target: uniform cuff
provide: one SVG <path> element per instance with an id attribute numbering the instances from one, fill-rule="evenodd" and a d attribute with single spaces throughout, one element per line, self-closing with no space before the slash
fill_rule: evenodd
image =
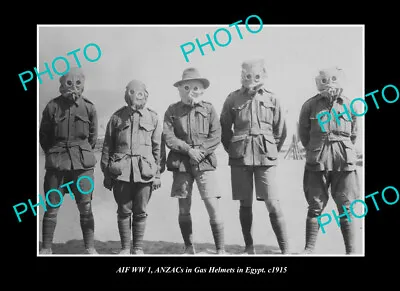
<path id="1" fill-rule="evenodd" d="M 155 175 L 155 179 L 156 178 L 160 179 L 161 175 L 160 171 L 160 167 L 159 166 Z"/>
<path id="2" fill-rule="evenodd" d="M 190 145 L 186 144 L 185 145 L 184 151 L 188 154 L 191 148 Z"/>
<path id="3" fill-rule="evenodd" d="M 208 153 L 208 150 L 204 147 L 203 143 L 202 145 L 200 145 L 199 149 L 205 153 Z"/>

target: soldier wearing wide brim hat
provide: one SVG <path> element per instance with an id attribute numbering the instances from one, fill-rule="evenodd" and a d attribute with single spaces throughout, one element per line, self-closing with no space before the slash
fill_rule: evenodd
<path id="1" fill-rule="evenodd" d="M 207 89 L 209 87 L 210 83 L 208 79 L 201 77 L 200 73 L 199 72 L 196 68 L 189 68 L 185 69 L 182 75 L 182 80 L 180 80 L 174 83 L 175 88 L 176 87 L 180 87 L 179 86 L 186 81 L 193 80 L 198 80 L 202 82 L 204 86 L 204 89 Z"/>
<path id="2" fill-rule="evenodd" d="M 211 84 L 208 79 L 202 77 L 196 68 L 186 68 L 182 75 L 182 79 L 173 84 L 178 89 L 181 100 L 170 105 L 164 115 L 163 134 L 165 144 L 170 150 L 166 162 L 167 170 L 173 172 L 173 180 L 171 188 L 171 197 L 178 198 L 179 208 L 178 220 L 184 244 L 184 254 L 196 254 L 192 228 L 191 207 L 194 181 L 197 183 L 199 194 L 205 205 L 209 215 L 209 221 L 215 244 L 217 254 L 225 254 L 224 237 L 224 227 L 223 218 L 219 209 L 218 200 L 221 196 L 219 192 L 215 172 L 217 165 L 216 149 L 220 143 L 221 130 L 218 115 L 214 107 L 210 102 L 201 99 L 205 89 Z"/>

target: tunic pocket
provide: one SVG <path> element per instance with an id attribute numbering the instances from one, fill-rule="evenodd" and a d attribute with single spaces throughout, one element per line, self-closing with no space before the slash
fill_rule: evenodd
<path id="1" fill-rule="evenodd" d="M 112 174 L 116 176 L 118 176 L 122 174 L 123 164 L 123 159 L 125 156 L 125 154 L 115 153 L 110 158 L 109 164 L 108 167 L 108 171 Z"/>
<path id="2" fill-rule="evenodd" d="M 116 138 L 115 139 L 115 143 L 121 146 L 129 144 L 130 134 L 130 121 L 125 121 L 121 123 L 116 125 L 115 129 L 115 134 Z"/>
<path id="3" fill-rule="evenodd" d="M 233 159 L 237 159 L 242 158 L 244 157 L 248 142 L 247 136 L 245 135 L 243 136 L 233 136 L 230 143 L 229 148 L 229 157 Z"/>
<path id="4" fill-rule="evenodd" d="M 95 156 L 93 151 L 89 145 L 85 146 L 79 146 L 81 155 L 81 159 L 82 165 L 86 168 L 91 168 L 95 166 L 97 162 L 97 160 Z"/>
<path id="5" fill-rule="evenodd" d="M 251 101 L 249 100 L 242 104 L 234 107 L 233 106 L 232 111 L 234 115 L 235 125 L 240 128 L 244 127 L 248 122 L 250 117 L 251 111 Z"/>
<path id="6" fill-rule="evenodd" d="M 151 161 L 145 157 L 144 156 L 140 156 L 139 161 L 139 167 L 142 178 L 142 179 L 147 180 L 151 179 L 156 175 L 157 171 L 157 167 L 156 163 Z"/>
<path id="7" fill-rule="evenodd" d="M 122 122 L 122 123 L 116 126 L 117 131 L 121 132 L 129 128 L 130 124 L 130 122 L 128 121 L 124 122 Z"/>
<path id="8" fill-rule="evenodd" d="M 344 146 L 345 158 L 347 164 L 351 165 L 355 165 L 357 161 L 357 157 L 355 148 L 352 142 L 347 140 L 342 142 Z"/>
<path id="9" fill-rule="evenodd" d="M 54 133 L 55 137 L 67 137 L 68 135 L 68 126 L 64 121 L 66 118 L 65 114 L 64 116 L 54 118 Z"/>
<path id="10" fill-rule="evenodd" d="M 266 156 L 267 154 L 268 159 L 272 160 L 276 160 L 278 157 L 278 152 L 276 144 L 276 142 L 273 136 L 267 135 L 263 135 L 264 144 L 265 150 Z"/>
<path id="11" fill-rule="evenodd" d="M 337 124 L 337 130 L 343 133 L 347 136 L 350 136 L 351 134 L 352 120 L 350 116 L 347 116 L 347 114 L 343 114 L 345 115 L 341 115 L 338 120 L 335 120 Z"/>
<path id="12" fill-rule="evenodd" d="M 273 119 L 274 115 L 275 107 L 270 101 L 260 101 L 259 104 L 259 120 L 262 122 L 267 123 L 272 125 L 273 123 Z"/>
<path id="13" fill-rule="evenodd" d="M 75 136 L 86 138 L 89 136 L 89 124 L 90 122 L 88 118 L 84 116 L 79 115 L 75 115 L 75 121 L 76 131 Z"/>
<path id="14" fill-rule="evenodd" d="M 322 146 L 318 146 L 317 148 L 312 148 L 308 150 L 307 149 L 306 156 L 306 160 L 308 164 L 312 165 L 316 165 L 320 163 L 321 154 L 322 148 Z"/>
<path id="15" fill-rule="evenodd" d="M 209 131 L 209 125 L 208 112 L 204 109 L 197 109 L 196 112 L 196 118 L 198 131 L 199 133 L 204 135 L 208 135 Z"/>
<path id="16" fill-rule="evenodd" d="M 182 112 L 184 113 L 181 113 L 171 117 L 173 120 L 173 122 L 174 132 L 177 137 L 187 136 L 189 132 L 188 126 L 188 122 L 189 114 L 186 112 Z"/>
<path id="17" fill-rule="evenodd" d="M 148 145 L 152 145 L 151 139 L 153 131 L 154 131 L 155 127 L 155 125 L 151 123 L 149 123 L 141 119 L 139 124 L 140 126 L 140 144 Z"/>
<path id="18" fill-rule="evenodd" d="M 45 168 L 48 169 L 60 170 L 62 159 L 61 155 L 65 150 L 62 148 L 52 148 L 46 153 L 45 160 Z"/>

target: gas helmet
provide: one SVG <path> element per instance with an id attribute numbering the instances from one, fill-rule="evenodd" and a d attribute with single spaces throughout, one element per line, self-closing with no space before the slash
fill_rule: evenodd
<path id="1" fill-rule="evenodd" d="M 181 99 L 182 102 L 188 105 L 193 106 L 203 100 L 202 97 L 205 91 L 203 82 L 202 82 L 198 80 L 188 80 L 179 84 L 178 89 Z"/>
<path id="2" fill-rule="evenodd" d="M 77 68 L 71 68 L 68 73 L 67 73 L 61 77 L 60 78 L 60 85 L 61 83 L 59 90 L 62 95 L 75 101 L 81 96 L 84 90 L 84 87 L 85 77 L 81 69 Z"/>
<path id="3" fill-rule="evenodd" d="M 242 65 L 241 82 L 242 86 L 248 89 L 249 94 L 253 94 L 263 86 L 267 76 L 264 61 L 263 59 L 252 60 L 243 62 Z"/>
<path id="4" fill-rule="evenodd" d="M 332 101 L 339 97 L 343 91 L 341 82 L 343 78 L 343 74 L 341 69 L 336 67 L 320 70 L 319 75 L 315 79 L 317 88 L 320 94 L 328 98 Z"/>
<path id="5" fill-rule="evenodd" d="M 136 80 L 131 80 L 126 87 L 125 96 L 125 100 L 128 105 L 129 106 L 134 109 L 139 110 L 144 108 L 147 102 L 148 94 L 145 84 L 143 82 Z"/>

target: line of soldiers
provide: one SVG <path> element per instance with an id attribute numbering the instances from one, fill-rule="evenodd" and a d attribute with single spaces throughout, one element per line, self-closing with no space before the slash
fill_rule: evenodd
<path id="1" fill-rule="evenodd" d="M 285 219 L 281 210 L 276 179 L 278 155 L 286 138 L 286 124 L 280 100 L 263 86 L 267 76 L 264 59 L 243 61 L 242 68 L 241 88 L 229 94 L 224 103 L 220 118 L 211 102 L 202 99 L 206 89 L 210 86 L 209 80 L 202 77 L 196 68 L 185 69 L 181 79 L 174 84 L 181 100 L 169 106 L 161 123 L 156 112 L 146 106 L 149 95 L 144 82 L 133 80 L 126 85 L 125 96 L 126 105 L 112 115 L 107 125 L 100 164 L 104 177 L 103 186 L 113 192 L 118 207 L 117 221 L 121 242 L 120 254 L 143 254 L 143 241 L 148 213 L 147 208 L 152 192 L 161 187 L 160 175 L 166 170 L 173 172 L 173 181 L 170 195 L 179 201 L 178 221 L 184 244 L 184 254 L 195 254 L 191 215 L 192 189 L 195 181 L 207 211 L 217 254 L 225 254 L 224 224 L 218 204 L 220 196 L 215 175 L 217 164 L 215 150 L 221 142 L 228 155 L 231 172 L 232 200 L 240 200 L 239 217 L 245 246 L 243 254 L 255 254 L 252 229 L 253 215 L 253 184 L 255 188 L 256 200 L 264 202 L 269 213 L 270 222 L 282 254 L 291 253 L 288 241 Z M 299 136 L 307 152 L 304 176 L 304 193 L 309 206 L 306 223 L 306 242 L 303 254 L 314 252 L 319 226 L 316 217 L 322 213 L 328 201 L 329 189 L 341 215 L 341 227 L 347 255 L 355 253 L 354 227 L 343 214 L 359 193 L 354 144 L 357 136 L 356 116 L 350 120 L 343 113 L 339 123 L 331 121 L 323 133 L 316 117 L 319 112 L 334 109 L 340 113 L 343 104 L 349 105 L 349 99 L 342 95 L 340 80 L 341 69 L 331 68 L 321 71 L 315 82 L 320 93 L 304 102 L 299 119 Z M 92 178 L 96 161 L 93 150 L 97 139 L 97 114 L 94 104 L 83 96 L 85 77 L 80 69 L 74 68 L 60 78 L 60 96 L 51 100 L 44 109 L 40 129 L 40 143 L 46 155 L 44 191 L 55 188 L 67 181 L 75 180 L 84 175 Z M 74 191 L 80 215 L 80 222 L 87 254 L 97 254 L 94 244 L 94 219 L 91 204 L 94 193 L 82 194 L 78 191 Z M 40 254 L 51 254 L 53 239 L 59 208 L 48 207 L 43 218 L 43 241 Z M 54 205 L 59 204 L 60 197 L 52 192 L 48 200 Z M 84 193 L 92 186 L 82 181 L 81 188 Z M 166 158 L 166 147 L 171 150 Z"/>

